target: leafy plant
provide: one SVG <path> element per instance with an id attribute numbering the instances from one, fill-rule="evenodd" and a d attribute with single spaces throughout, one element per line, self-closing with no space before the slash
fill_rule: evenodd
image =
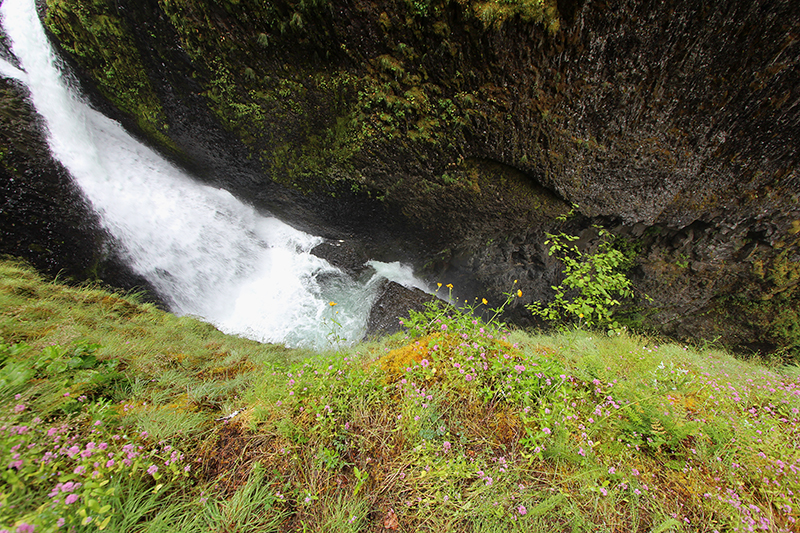
<path id="1" fill-rule="evenodd" d="M 101 345 L 81 342 L 75 345 L 72 349 L 65 349 L 57 345 L 48 346 L 43 349 L 41 355 L 34 364 L 34 368 L 39 369 L 44 375 L 53 376 L 71 370 L 86 370 L 98 367 L 98 361 L 94 354 Z M 116 366 L 116 361 L 104 364 L 112 369 Z"/>
<path id="2" fill-rule="evenodd" d="M 620 299 L 633 297 L 632 283 L 621 268 L 627 259 L 622 252 L 612 247 L 612 242 L 608 231 L 599 229 L 600 242 L 595 252 L 581 251 L 574 243 L 579 237 L 562 233 L 558 235 L 549 234 L 545 243 L 550 245 L 549 255 L 558 255 L 564 266 L 565 279 L 557 286 L 551 286 L 556 292 L 555 299 L 546 305 L 538 301 L 526 306 L 532 314 L 548 321 L 562 323 L 577 319 L 579 323 L 592 327 L 608 327 L 617 331 L 621 327 L 613 316 L 614 308 L 620 304 Z"/>

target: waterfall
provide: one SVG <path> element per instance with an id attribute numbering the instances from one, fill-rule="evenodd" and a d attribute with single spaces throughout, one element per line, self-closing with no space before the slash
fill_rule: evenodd
<path id="1" fill-rule="evenodd" d="M 228 333 L 237 334 L 263 342 L 277 342 L 292 346 L 327 347 L 331 336 L 353 341 L 362 337 L 381 273 L 360 284 L 309 251 L 323 239 L 299 231 L 274 218 L 264 216 L 226 191 L 201 184 L 129 135 L 118 123 L 93 110 L 65 80 L 36 13 L 35 0 L 4 0 L 0 9 L 3 26 L 23 71 L 1 60 L 0 73 L 23 81 L 30 90 L 33 105 L 46 122 L 48 141 L 53 155 L 66 167 L 119 246 L 124 259 L 132 269 L 153 284 L 175 314 L 198 316 Z M 410 268 L 372 263 L 385 276 L 395 275 L 402 284 L 423 286 L 410 275 Z"/>

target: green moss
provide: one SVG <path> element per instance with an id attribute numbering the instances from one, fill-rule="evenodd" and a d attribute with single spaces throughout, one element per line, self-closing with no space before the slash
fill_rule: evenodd
<path id="1" fill-rule="evenodd" d="M 560 28 L 560 18 L 555 2 L 544 0 L 490 0 L 486 2 L 476 1 L 471 4 L 477 18 L 481 20 L 486 27 L 492 26 L 499 27 L 507 20 L 516 16 L 520 17 L 524 22 L 544 23 L 550 33 L 556 33 Z"/>
<path id="2" fill-rule="evenodd" d="M 788 360 L 800 361 L 800 300 L 800 295 L 786 292 L 767 299 L 751 299 L 742 294 L 720 298 L 717 302 L 717 311 L 723 318 L 724 323 L 730 328 L 741 328 L 730 334 L 732 338 L 738 338 L 738 342 L 744 346 L 768 347 Z"/>
<path id="3" fill-rule="evenodd" d="M 791 254 L 794 250 L 787 248 L 782 251 L 772 262 L 767 279 L 775 285 L 779 289 L 796 286 L 800 277 L 800 263 L 791 260 Z"/>
<path id="4" fill-rule="evenodd" d="M 742 340 L 757 345 L 765 343 L 774 345 L 778 351 L 800 360 L 800 265 L 791 258 L 797 256 L 800 240 L 796 238 L 791 242 L 785 242 L 754 258 L 750 279 L 743 279 L 739 281 L 740 290 L 736 295 L 718 298 L 721 313 L 729 319 L 733 329 L 738 324 L 744 324 L 745 330 L 752 332 L 752 338 Z"/>
<path id="5" fill-rule="evenodd" d="M 305 190 L 330 190 L 336 180 L 363 182 L 371 189 L 384 189 L 395 184 L 379 184 L 355 172 L 362 149 L 403 151 L 436 161 L 440 167 L 456 161 L 470 129 L 476 122 L 494 124 L 512 119 L 504 88 L 470 85 L 478 77 L 472 72 L 458 72 L 452 77 L 429 73 L 417 49 L 433 41 L 442 45 L 429 52 L 459 58 L 459 44 L 447 40 L 458 30 L 444 13 L 449 0 L 406 0 L 387 11 L 362 8 L 366 22 L 386 31 L 386 48 L 378 47 L 374 53 L 362 48 L 349 49 L 339 30 L 332 28 L 328 0 L 290 0 L 266 3 L 250 0 L 159 0 L 159 5 L 192 61 L 191 74 L 220 123 L 244 142 L 274 180 Z M 105 95 L 139 121 L 145 131 L 166 145 L 163 113 L 147 79 L 133 40 L 109 0 L 50 0 L 49 26 L 98 82 Z M 557 28 L 558 13 L 553 6 L 540 0 L 493 1 L 462 4 L 467 26 L 473 27 L 476 16 L 492 29 L 513 17 L 547 24 L 551 29 Z M 411 24 L 411 33 L 398 40 L 396 20 L 407 24 L 415 17 L 429 17 L 431 24 Z M 473 187 L 474 180 L 457 183 L 461 176 L 454 173 L 446 187 Z M 158 50 L 160 36 L 144 37 Z"/>
<path id="6" fill-rule="evenodd" d="M 221 120 L 225 127 L 240 134 L 240 138 L 246 143 L 252 144 L 255 139 L 252 132 L 259 130 L 263 126 L 265 118 L 261 107 L 255 102 L 244 96 L 237 94 L 241 91 L 227 67 L 221 62 L 214 62 L 214 74 L 208 90 L 204 92 L 210 103 L 211 108 Z"/>
<path id="7" fill-rule="evenodd" d="M 112 3 L 105 0 L 95 0 L 91 2 L 76 0 L 47 0 L 48 8 L 45 23 L 48 29 L 57 36 L 62 47 L 84 68 L 91 74 L 102 94 L 122 111 L 135 118 L 139 127 L 152 138 L 171 149 L 176 150 L 175 146 L 166 135 L 168 127 L 161 104 L 152 87 L 129 29 L 122 19 L 118 17 Z"/>

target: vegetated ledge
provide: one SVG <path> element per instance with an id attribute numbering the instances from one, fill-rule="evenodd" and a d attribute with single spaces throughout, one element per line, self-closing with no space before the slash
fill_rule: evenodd
<path id="1" fill-rule="evenodd" d="M 671 344 L 633 334 L 614 336 L 574 329 L 552 336 L 500 329 L 473 317 L 433 310 L 407 321 L 408 333 L 334 352 L 313 353 L 226 336 L 200 321 L 172 316 L 134 298 L 89 287 L 71 288 L 47 281 L 19 262 L 1 261 L 0 266 L 0 448 L 6 504 L 0 507 L 0 528 L 21 531 L 92 522 L 110 531 L 205 531 L 227 529 L 254 531 L 457 531 L 461 532 L 590 530 L 705 532 L 757 528 L 769 531 L 796 531 L 798 515 L 793 496 L 800 490 L 800 454 L 796 441 L 800 423 L 800 369 L 738 360 L 715 348 Z"/>

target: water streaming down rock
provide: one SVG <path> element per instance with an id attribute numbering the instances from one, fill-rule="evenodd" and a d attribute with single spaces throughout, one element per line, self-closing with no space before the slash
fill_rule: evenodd
<path id="1" fill-rule="evenodd" d="M 257 340 L 318 347 L 327 346 L 332 337 L 353 341 L 361 338 L 380 274 L 358 283 L 309 251 L 323 239 L 298 231 L 274 218 L 264 216 L 223 190 L 202 185 L 130 136 L 120 125 L 92 109 L 67 85 L 36 14 L 35 0 L 5 0 L 1 8 L 3 24 L 24 73 L 3 62 L 2 74 L 22 80 L 28 86 L 36 110 L 46 119 L 49 145 L 55 157 L 65 165 L 100 216 L 104 226 L 117 241 L 128 264 L 156 287 L 175 313 L 201 316 L 224 330 Z M 397 282 L 420 286 L 403 267 L 373 263 L 384 276 L 398 276 Z"/>

